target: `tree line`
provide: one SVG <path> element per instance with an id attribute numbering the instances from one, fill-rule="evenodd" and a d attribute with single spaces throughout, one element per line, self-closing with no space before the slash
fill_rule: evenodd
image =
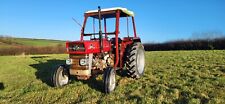
<path id="1" fill-rule="evenodd" d="M 221 50 L 225 49 L 225 37 L 221 38 L 211 39 L 205 39 L 189 40 L 181 40 L 168 42 L 162 43 L 145 43 L 144 46 L 146 51 L 160 51 L 177 50 Z"/>

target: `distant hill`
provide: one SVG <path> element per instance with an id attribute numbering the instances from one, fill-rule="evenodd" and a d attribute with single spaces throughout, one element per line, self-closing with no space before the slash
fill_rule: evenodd
<path id="1" fill-rule="evenodd" d="M 44 46 L 55 46 L 60 44 L 63 45 L 65 44 L 65 41 L 57 40 L 41 39 L 24 38 L 6 37 L 0 37 L 0 48 L 4 48 L 14 46 L 41 46 L 39 47 Z"/>
<path id="2" fill-rule="evenodd" d="M 0 55 L 12 55 L 29 54 L 52 54 L 61 53 L 65 53 L 65 41 L 58 40 L 40 39 L 23 38 L 7 37 L 0 36 Z"/>

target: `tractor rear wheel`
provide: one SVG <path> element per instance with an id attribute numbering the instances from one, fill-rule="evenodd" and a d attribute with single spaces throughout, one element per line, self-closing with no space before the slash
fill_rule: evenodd
<path id="1" fill-rule="evenodd" d="M 126 67 L 128 76 L 132 77 L 133 78 L 139 78 L 144 74 L 145 60 L 144 49 L 143 45 L 139 42 L 136 42 L 134 43 L 130 46 L 128 47 L 128 51 L 126 63 Z"/>
<path id="2" fill-rule="evenodd" d="M 57 87 L 61 87 L 68 84 L 69 82 L 69 71 L 64 65 L 60 65 L 55 71 L 52 79 L 53 83 L 54 86 Z"/>
<path id="3" fill-rule="evenodd" d="M 116 74 L 114 68 L 110 67 L 107 67 L 104 72 L 103 76 L 104 90 L 105 93 L 109 93 L 113 91 L 115 89 L 116 85 Z"/>

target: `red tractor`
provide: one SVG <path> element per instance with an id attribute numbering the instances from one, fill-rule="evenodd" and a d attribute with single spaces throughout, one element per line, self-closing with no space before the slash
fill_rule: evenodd
<path id="1" fill-rule="evenodd" d="M 91 76 L 96 75 L 103 72 L 103 79 L 104 89 L 103 87 L 105 93 L 109 93 L 115 89 L 116 83 L 116 70 L 126 70 L 128 76 L 135 79 L 139 78 L 143 75 L 144 71 L 145 63 L 144 48 L 141 42 L 141 39 L 137 36 L 136 31 L 134 18 L 134 14 L 133 12 L 121 7 L 103 9 L 101 10 L 98 6 L 98 10 L 94 10 L 88 11 L 84 13 L 84 20 L 81 32 L 80 40 L 78 41 L 66 42 L 66 48 L 70 58 L 66 60 L 66 65 L 60 65 L 58 69 L 54 72 L 53 81 L 54 86 L 59 87 L 63 86 L 69 83 L 70 77 L 71 75 L 75 76 L 79 80 L 88 80 Z M 120 18 L 127 18 L 127 25 L 128 23 L 128 19 L 132 17 L 133 36 L 126 36 L 121 39 L 119 36 L 120 32 L 119 27 L 120 22 Z M 85 31 L 88 18 L 93 20 L 93 24 L 95 19 L 99 20 L 98 21 L 98 28 L 93 25 L 94 33 L 87 33 Z M 115 31 L 111 32 L 107 32 L 107 25 L 106 27 L 107 20 L 111 20 L 109 19 L 113 19 L 115 24 Z M 104 21 L 104 32 L 102 32 L 102 27 Z M 96 27 L 99 30 L 96 34 L 95 29 Z"/>

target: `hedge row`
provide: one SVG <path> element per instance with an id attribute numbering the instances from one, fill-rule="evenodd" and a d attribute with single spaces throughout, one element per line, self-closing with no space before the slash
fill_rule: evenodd
<path id="1" fill-rule="evenodd" d="M 218 39 L 202 40 L 187 40 L 177 41 L 162 43 L 146 43 L 144 44 L 146 52 L 147 51 L 159 51 L 176 50 L 215 50 L 213 49 L 217 50 L 221 50 L 225 49 L 225 38 L 220 38 Z"/>

